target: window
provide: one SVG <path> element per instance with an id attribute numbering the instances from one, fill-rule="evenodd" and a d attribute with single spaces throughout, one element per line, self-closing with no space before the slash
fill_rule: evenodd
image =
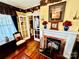
<path id="1" fill-rule="evenodd" d="M 10 42 L 14 37 L 13 38 L 13 33 L 16 32 L 16 28 L 15 28 L 14 24 L 10 15 L 6 15 L 0 14 L 0 43 L 1 41 L 0 45 L 3 41 L 4 43 L 6 39 L 5 37 L 8 37 L 9 39 Z"/>

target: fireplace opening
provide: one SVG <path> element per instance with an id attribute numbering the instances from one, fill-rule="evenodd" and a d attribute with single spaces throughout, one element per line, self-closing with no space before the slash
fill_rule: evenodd
<path id="1" fill-rule="evenodd" d="M 58 52 L 60 50 L 61 42 L 60 40 L 49 38 L 47 38 L 47 47 L 45 48 L 53 49 L 53 50 Z"/>
<path id="2" fill-rule="evenodd" d="M 44 47 L 45 45 L 44 51 L 42 53 L 46 55 L 51 58 L 57 57 L 57 56 L 61 56 L 62 58 L 63 54 L 63 53 L 65 45 L 65 41 L 66 40 L 57 38 L 45 36 L 44 38 L 45 42 L 43 43 L 45 43 Z M 58 57 L 58 58 L 59 58 L 60 57 Z"/>

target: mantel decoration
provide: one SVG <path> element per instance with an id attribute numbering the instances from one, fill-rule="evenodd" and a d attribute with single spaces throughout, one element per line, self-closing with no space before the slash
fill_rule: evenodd
<path id="1" fill-rule="evenodd" d="M 72 26 L 72 22 L 67 20 L 63 23 L 64 29 L 66 31 L 68 31 L 70 25 L 71 26 Z"/>
<path id="2" fill-rule="evenodd" d="M 60 22 L 51 22 L 51 29 L 54 30 L 58 30 L 58 23 Z"/>
<path id="3" fill-rule="evenodd" d="M 48 28 L 47 27 L 48 22 L 47 21 L 43 21 L 42 25 L 44 25 L 44 29 Z"/>
<path id="4" fill-rule="evenodd" d="M 58 4 L 49 5 L 49 21 L 52 22 L 52 21 L 56 22 L 57 21 L 58 22 L 63 21 L 64 17 L 65 8 L 66 4 L 65 0 L 64 2 L 56 3 Z"/>

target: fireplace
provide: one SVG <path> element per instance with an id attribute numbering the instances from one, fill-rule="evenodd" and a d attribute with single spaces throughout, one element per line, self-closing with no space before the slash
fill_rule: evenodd
<path id="1" fill-rule="evenodd" d="M 52 43 L 50 44 L 50 43 L 47 43 L 48 41 L 47 40 L 50 40 L 46 38 L 53 38 L 54 39 L 55 38 L 56 40 L 61 40 L 61 42 L 60 45 L 58 46 L 59 48 L 57 49 L 57 50 L 62 50 L 62 53 L 64 57 L 66 57 L 67 59 L 70 59 L 71 58 L 71 53 L 72 53 L 73 47 L 75 42 L 77 34 L 79 34 L 78 32 L 69 32 L 69 31 L 57 31 L 57 30 L 49 30 L 49 29 L 44 29 L 43 32 L 41 33 L 41 39 L 40 39 L 40 48 L 47 48 L 48 46 L 50 47 Z M 63 48 L 63 50 L 62 49 L 58 49 L 62 47 Z M 55 50 L 56 50 L 56 48 L 54 47 Z M 47 36 L 45 37 L 45 36 Z M 49 41 L 50 42 L 50 41 Z M 45 42 L 46 42 L 46 43 Z M 49 45 L 48 45 L 49 44 Z M 55 44 L 56 45 L 56 44 Z M 60 47 L 59 46 L 60 46 Z M 64 51 L 63 50 L 64 50 Z"/>
<path id="2" fill-rule="evenodd" d="M 49 36 L 44 35 L 44 41 L 45 39 L 44 44 L 44 51 L 42 53 L 51 58 L 52 58 L 56 59 L 57 55 L 60 56 L 57 58 L 61 57 L 59 58 L 63 58 L 63 52 L 65 45 L 65 40 L 60 38 L 57 38 Z M 55 57 L 56 58 L 54 58 L 54 57 Z"/>

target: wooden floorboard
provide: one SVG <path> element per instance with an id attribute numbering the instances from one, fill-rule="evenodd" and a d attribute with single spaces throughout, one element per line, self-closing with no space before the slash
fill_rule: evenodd
<path id="1" fill-rule="evenodd" d="M 16 51 L 5 58 L 6 59 L 11 59 L 15 56 L 21 54 L 19 53 L 25 52 L 26 56 L 27 55 L 32 59 L 49 59 L 39 53 L 38 51 L 40 43 L 36 41 L 35 42 L 33 38 L 32 38 L 30 39 L 27 41 L 25 41 L 27 42 L 22 45 L 18 47 L 17 47 Z"/>

